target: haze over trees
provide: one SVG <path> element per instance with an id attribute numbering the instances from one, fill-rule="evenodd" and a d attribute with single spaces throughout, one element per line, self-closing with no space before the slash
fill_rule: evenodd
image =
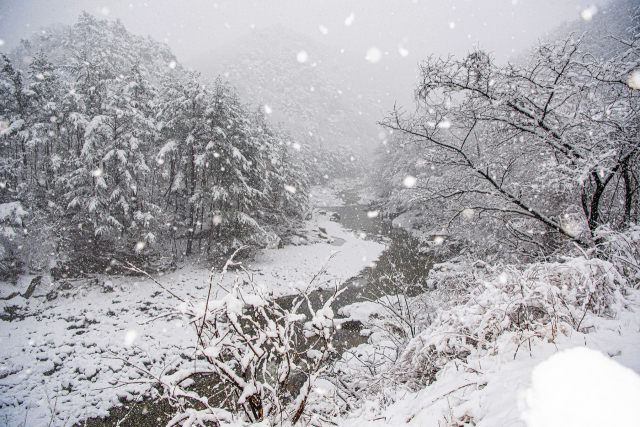
<path id="1" fill-rule="evenodd" d="M 585 247 L 597 240 L 596 230 L 603 224 L 621 230 L 638 221 L 639 145 L 639 92 L 635 80 L 640 57 L 638 14 L 632 21 L 621 7 L 609 20 L 615 22 L 620 33 L 610 35 L 606 46 L 616 46 L 615 50 L 599 51 L 604 43 L 588 43 L 578 34 L 537 46 L 521 64 L 497 65 L 487 53 L 477 49 L 460 61 L 453 58 L 431 58 L 421 64 L 421 80 L 416 91 L 416 110 L 410 114 L 398 109 L 382 123 L 393 132 L 388 147 L 381 150 L 380 175 L 390 184 L 386 194 L 396 210 L 423 208 L 427 214 L 420 226 L 432 236 L 440 234 L 462 239 L 479 253 L 501 253 L 529 259 L 549 254 L 565 243 L 573 241 Z M 417 182 L 399 189 L 399 181 L 407 174 L 417 177 Z M 629 24 L 622 31 L 618 21 Z"/>
<path id="2" fill-rule="evenodd" d="M 128 33 L 119 21 L 106 22 L 84 13 L 74 27 L 57 26 L 38 37 L 24 42 L 12 57 L 3 56 L 0 77 L 0 114 L 3 118 L 0 174 L 2 203 L 18 202 L 33 215 L 23 235 L 2 242 L 8 252 L 15 252 L 13 263 L 25 262 L 18 247 L 25 241 L 46 241 L 42 247 L 30 255 L 32 261 L 41 264 L 60 256 L 92 258 L 84 268 L 107 269 L 114 253 L 129 254 L 149 252 L 176 257 L 198 253 L 224 252 L 240 243 L 252 242 L 260 246 L 278 245 L 278 235 L 304 214 L 309 171 L 302 160 L 299 146 L 290 136 L 266 123 L 263 112 L 244 105 L 232 87 L 218 79 L 208 86 L 198 81 L 199 74 L 183 70 L 165 45 Z"/>
<path id="3" fill-rule="evenodd" d="M 370 153 L 379 142 L 376 120 L 384 114 L 385 106 L 389 104 L 389 82 L 382 73 L 381 64 L 371 64 L 361 58 L 357 61 L 340 52 L 337 48 L 331 48 L 281 26 L 266 29 L 257 29 L 223 49 L 214 50 L 191 61 L 195 69 L 202 70 L 203 76 L 214 78 L 219 75 L 230 81 L 245 98 L 265 103 L 270 109 L 269 118 L 275 122 L 281 122 L 302 145 L 320 145 L 330 150 L 347 147 L 357 154 Z M 370 76 L 369 78 L 353 78 L 353 76 Z"/>

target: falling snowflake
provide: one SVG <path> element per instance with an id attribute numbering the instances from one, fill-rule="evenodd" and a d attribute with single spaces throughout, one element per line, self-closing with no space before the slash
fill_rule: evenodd
<path id="1" fill-rule="evenodd" d="M 99 168 L 92 171 L 91 174 L 94 177 L 99 177 L 103 175 L 103 170 L 100 168 Z"/>
<path id="2" fill-rule="evenodd" d="M 285 184 L 284 187 L 285 190 L 290 193 L 293 194 L 296 192 L 296 188 L 293 186 Z"/>
<path id="3" fill-rule="evenodd" d="M 451 123 L 449 120 L 445 120 L 439 123 L 438 124 L 438 128 L 444 129 L 448 129 L 451 127 Z"/>
<path id="4" fill-rule="evenodd" d="M 272 109 L 269 105 L 265 104 L 264 107 L 265 113 L 267 114 L 271 114 L 273 110 Z"/>
<path id="5" fill-rule="evenodd" d="M 409 55 L 409 51 L 403 47 L 402 43 L 399 43 L 398 46 L 398 50 L 401 56 L 404 57 L 408 56 Z"/>
<path id="6" fill-rule="evenodd" d="M 597 6 L 593 5 L 586 9 L 581 12 L 580 15 L 582 19 L 588 22 L 592 20 L 594 15 L 598 12 Z"/>
<path id="7" fill-rule="evenodd" d="M 298 142 L 292 144 L 292 148 L 294 148 L 294 150 L 299 151 L 301 150 L 301 146 Z"/>
<path id="8" fill-rule="evenodd" d="M 145 248 L 146 244 L 145 242 L 141 241 L 139 242 L 137 242 L 135 246 L 135 250 L 136 252 L 140 252 Z"/>
<path id="9" fill-rule="evenodd" d="M 347 27 L 348 26 L 352 25 L 355 19 L 355 15 L 356 14 L 352 13 L 345 19 L 344 23 Z"/>
<path id="10" fill-rule="evenodd" d="M 296 58 L 299 63 L 303 63 L 307 61 L 308 59 L 308 55 L 306 51 L 304 49 L 297 54 Z"/>
<path id="11" fill-rule="evenodd" d="M 449 21 L 449 28 L 453 30 L 455 27 L 455 22 L 451 21 L 450 23 Z"/>
<path id="12" fill-rule="evenodd" d="M 366 60 L 372 63 L 379 63 L 382 58 L 382 54 L 381 50 L 376 47 L 373 47 L 369 48 L 365 57 Z"/>
<path id="13" fill-rule="evenodd" d="M 626 83 L 632 89 L 636 90 L 640 90 L 640 71 L 636 70 L 629 75 L 629 76 Z"/>
<path id="14" fill-rule="evenodd" d="M 417 180 L 415 177 L 408 175 L 410 176 L 406 176 L 403 180 L 403 186 L 407 188 L 411 188 L 415 186 L 417 182 Z"/>
<path id="15" fill-rule="evenodd" d="M 125 345 L 129 346 L 133 344 L 133 343 L 137 338 L 139 333 L 135 330 L 130 330 L 126 332 L 124 340 Z"/>
<path id="16" fill-rule="evenodd" d="M 440 236 L 436 236 L 434 239 L 434 244 L 437 245 L 442 245 L 444 242 L 444 237 Z"/>
<path id="17" fill-rule="evenodd" d="M 176 61 L 171 61 L 168 65 L 170 69 L 175 69 L 177 65 Z"/>
<path id="18" fill-rule="evenodd" d="M 324 35 L 328 34 L 328 29 L 322 25 L 320 25 L 319 28 L 320 32 Z"/>

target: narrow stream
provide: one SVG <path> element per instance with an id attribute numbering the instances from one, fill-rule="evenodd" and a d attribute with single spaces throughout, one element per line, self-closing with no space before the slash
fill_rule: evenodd
<path id="1" fill-rule="evenodd" d="M 380 297 L 391 290 L 379 285 L 381 276 L 403 275 L 405 281 L 414 281 L 416 286 L 415 293 L 421 292 L 422 288 L 420 279 L 425 277 L 434 262 L 432 258 L 419 254 L 417 241 L 402 229 L 393 228 L 390 221 L 369 217 L 367 206 L 357 204 L 358 197 L 355 192 L 344 192 L 341 196 L 345 202 L 345 206 L 328 207 L 322 208 L 327 212 L 336 212 L 341 217 L 337 222 L 347 229 L 366 234 L 365 238 L 382 242 L 388 246 L 382 253 L 374 267 L 366 267 L 358 275 L 347 280 L 345 284 L 347 288 L 336 300 L 332 307 L 336 314 L 341 308 L 347 305 Z M 123 406 L 111 408 L 109 417 L 103 419 L 97 418 L 88 419 L 81 425 L 91 427 L 118 426 L 124 427 L 131 426 L 140 427 L 166 425 L 174 411 L 165 400 L 153 401 L 144 398 L 138 402 L 126 402 Z M 347 321 L 334 334 L 333 344 L 339 355 L 348 349 L 367 342 L 368 338 L 359 335 L 363 325 L 358 321 Z M 312 305 L 317 308 L 333 294 L 331 290 L 314 291 L 310 296 Z M 202 393 L 216 386 L 209 377 L 196 378 L 192 388 Z M 290 308 L 294 297 L 290 296 L 277 299 L 281 307 Z M 345 242 L 337 238 L 333 244 L 338 247 Z"/>
<path id="2" fill-rule="evenodd" d="M 345 202 L 345 206 L 323 207 L 322 210 L 328 213 L 335 212 L 341 217 L 337 222 L 347 229 L 360 233 L 365 233 L 367 239 L 383 242 L 387 247 L 381 254 L 374 267 L 367 267 L 357 275 L 347 280 L 345 284 L 347 289 L 337 298 L 332 307 L 336 314 L 341 308 L 350 304 L 378 298 L 393 291 L 382 285 L 379 279 L 381 276 L 394 277 L 402 277 L 405 282 L 411 282 L 415 284 L 412 294 L 418 294 L 423 290 L 422 285 L 423 281 L 434 262 L 432 258 L 419 253 L 417 240 L 413 238 L 403 229 L 392 227 L 391 221 L 368 216 L 369 207 L 357 203 L 358 195 L 354 192 L 343 192 L 341 196 Z M 334 336 L 334 346 L 339 353 L 366 342 L 368 338 L 359 335 L 363 325 L 358 321 L 350 321 L 343 324 L 341 329 L 337 330 Z M 318 290 L 309 296 L 314 307 L 318 307 L 332 295 L 332 290 Z M 287 308 L 291 307 L 294 296 L 278 298 L 279 305 Z M 336 239 L 336 247 L 345 242 Z"/>

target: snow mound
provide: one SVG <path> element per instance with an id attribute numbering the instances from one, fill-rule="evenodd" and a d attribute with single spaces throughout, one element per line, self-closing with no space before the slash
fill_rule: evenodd
<path id="1" fill-rule="evenodd" d="M 22 225 L 22 218 L 28 215 L 28 213 L 22 206 L 19 202 L 12 202 L 8 203 L 4 203 L 0 204 L 0 222 L 10 221 L 18 225 Z"/>
<path id="2" fill-rule="evenodd" d="M 612 425 L 629 425 L 640 421 L 640 375 L 599 352 L 585 347 L 576 347 L 555 354 L 535 367 L 532 374 L 532 382 L 523 399 L 525 408 L 521 415 L 528 427 L 565 427 L 578 426 L 582 427 Z"/>

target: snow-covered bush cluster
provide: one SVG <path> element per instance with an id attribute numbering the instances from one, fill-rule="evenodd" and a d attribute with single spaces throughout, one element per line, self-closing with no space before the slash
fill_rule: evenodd
<path id="1" fill-rule="evenodd" d="M 623 233 L 618 232 L 607 226 L 601 227 L 595 232 L 599 242 L 596 251 L 600 257 L 608 260 L 616 265 L 620 272 L 628 281 L 629 285 L 637 289 L 640 284 L 640 226 L 636 225 L 632 225 Z"/>
<path id="2" fill-rule="evenodd" d="M 611 263 L 600 259 L 570 258 L 565 263 L 535 263 L 524 268 L 497 266 L 476 263 L 461 281 L 459 277 L 455 280 L 470 285 L 461 296 L 452 298 L 445 288 L 437 293 L 441 295 L 441 304 L 432 322 L 418 337 L 410 342 L 398 361 L 398 368 L 419 376 L 407 378 L 407 384 L 425 385 L 435 380 L 435 374 L 451 360 L 458 359 L 464 362 L 468 359 L 480 358 L 486 354 L 499 354 L 504 351 L 506 343 L 516 342 L 524 352 L 532 339 L 552 342 L 558 334 L 568 334 L 570 329 L 577 330 L 589 327 L 593 316 L 613 318 L 628 305 L 623 294 L 626 282 Z"/>
<path id="3" fill-rule="evenodd" d="M 197 302 L 182 299 L 175 314 L 182 314 L 186 322 L 193 326 L 197 335 L 193 366 L 168 373 L 163 363 L 150 369 L 139 366 L 139 371 L 162 390 L 160 397 L 167 399 L 177 412 L 168 425 L 205 425 L 207 421 L 227 425 L 246 425 L 260 422 L 270 425 L 296 424 L 300 420 L 319 422 L 339 415 L 334 404 L 316 386 L 317 380 L 326 370 L 334 350 L 332 340 L 335 331 L 334 314 L 331 306 L 344 289 L 336 284 L 332 295 L 317 308 L 311 301 L 310 294 L 322 284 L 318 280 L 324 269 L 308 282 L 296 285 L 297 294 L 291 301 L 291 307 L 285 307 L 268 295 L 264 286 L 254 281 L 252 275 L 235 261 L 231 257 L 217 279 L 212 270 L 207 298 Z M 221 284 L 230 267 L 237 267 L 242 276 L 237 275 L 231 287 L 227 288 Z M 205 391 L 189 388 L 194 382 L 194 378 L 214 384 Z M 220 292 L 224 292 L 224 297 L 216 298 Z"/>
<path id="4" fill-rule="evenodd" d="M 83 271 L 112 271 L 111 259 L 139 255 L 174 259 L 191 254 L 216 254 L 245 243 L 263 247 L 278 246 L 278 235 L 301 218 L 306 209 L 307 177 L 299 146 L 290 136 L 268 124 L 263 111 L 243 104 L 234 89 L 220 79 L 210 83 L 202 81 L 197 73 L 183 69 L 166 45 L 128 33 L 121 23 L 98 20 L 85 12 L 74 26 L 55 26 L 23 42 L 16 50 L 0 59 L 0 203 L 19 203 L 31 215 L 20 234 L 27 235 L 22 254 L 26 256 L 35 242 L 46 241 L 43 255 L 51 260 L 69 261 L 58 275 L 81 275 Z M 32 264 L 31 268 L 49 268 L 47 259 Z"/>
<path id="5" fill-rule="evenodd" d="M 586 253 L 581 256 L 567 257 L 561 262 L 537 262 L 526 265 L 489 264 L 463 257 L 437 265 L 430 271 L 427 281 L 428 291 L 407 301 L 403 295 L 382 298 L 375 302 L 383 309 L 369 308 L 373 315 L 364 323 L 374 332 L 370 343 L 346 353 L 337 368 L 344 381 L 359 396 L 349 395 L 351 405 L 360 406 L 367 399 L 385 404 L 393 403 L 406 392 L 416 392 L 451 375 L 451 369 L 479 373 L 483 364 L 493 358 L 513 360 L 519 355 L 530 355 L 533 348 L 548 343 L 553 344 L 574 334 L 589 334 L 608 321 L 616 321 L 637 309 L 637 301 L 629 294 L 635 292 L 637 280 L 628 271 L 637 269 L 640 265 L 633 257 L 637 251 L 637 228 L 633 228 L 625 233 L 616 233 L 606 229 L 598 232 L 603 237 L 602 245 L 611 261 Z M 393 311 L 412 304 L 423 307 L 413 326 L 418 330 L 414 338 L 407 339 L 399 346 L 397 337 L 406 337 Z"/>

